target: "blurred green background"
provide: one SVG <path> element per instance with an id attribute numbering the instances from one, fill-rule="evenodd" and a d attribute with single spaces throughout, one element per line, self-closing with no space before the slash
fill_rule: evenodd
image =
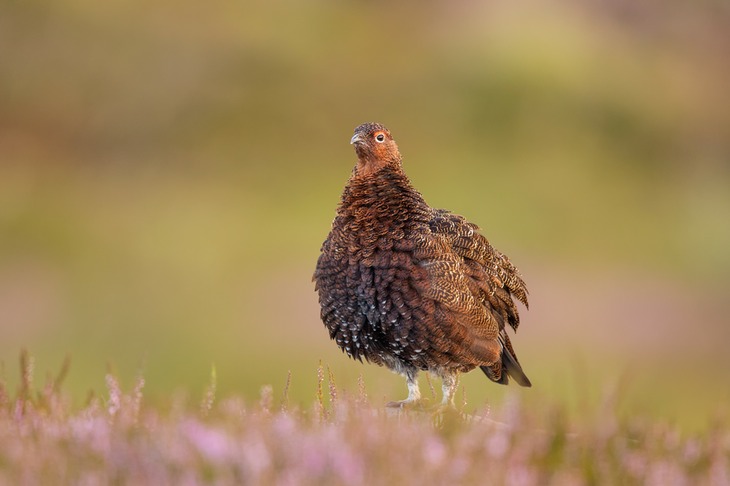
<path id="1" fill-rule="evenodd" d="M 730 5 L 723 0 L 633 2 L 628 0 L 493 2 L 278 1 L 237 2 L 70 0 L 58 2 L 0 1 L 0 353 L 7 381 L 14 382 L 18 352 L 25 345 L 36 357 L 36 378 L 58 368 L 65 354 L 73 356 L 68 387 L 80 401 L 90 387 L 101 391 L 108 362 L 128 384 L 139 371 L 146 377 L 146 396 L 159 401 L 176 389 L 200 396 L 215 362 L 220 393 L 256 397 L 265 383 L 280 392 L 291 369 L 292 398 L 308 404 L 314 396 L 318 361 L 329 364 L 341 388 L 354 391 L 360 372 L 374 401 L 406 395 L 403 380 L 383 369 L 348 361 L 329 340 L 320 320 L 311 274 L 355 158 L 348 141 L 356 124 L 377 120 L 389 126 L 404 155 L 407 173 L 432 206 L 448 208 L 479 224 L 491 241 L 519 266 L 531 290 L 531 305 L 514 343 L 535 388 L 511 391 L 528 401 L 554 400 L 583 411 L 617 386 L 623 412 L 659 415 L 694 428 L 725 412 L 730 395 L 730 298 Z M 508 392 L 474 371 L 463 379 L 471 406 L 499 400 Z"/>

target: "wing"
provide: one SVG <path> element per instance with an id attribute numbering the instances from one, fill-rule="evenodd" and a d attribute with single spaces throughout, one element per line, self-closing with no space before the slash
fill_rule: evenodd
<path id="1" fill-rule="evenodd" d="M 468 269 L 470 278 L 480 288 L 482 301 L 500 322 L 500 329 L 504 328 L 505 321 L 516 330 L 519 325 L 519 313 L 511 296 L 514 296 L 528 308 L 528 292 L 524 281 L 516 268 L 505 255 L 494 248 L 484 236 L 480 234 L 478 226 L 469 222 L 463 217 L 441 209 L 433 210 L 430 226 L 432 233 L 445 237 L 452 251 L 461 258 Z"/>
<path id="2" fill-rule="evenodd" d="M 519 324 L 519 314 L 512 295 L 527 306 L 527 291 L 524 281 L 507 257 L 492 247 L 486 238 L 478 233 L 478 227 L 461 217 L 444 210 L 433 210 L 429 223 L 430 233 L 418 238 L 415 255 L 428 272 L 428 287 L 423 291 L 424 295 L 438 302 L 440 311 L 436 317 L 440 326 L 448 328 L 452 342 L 462 350 L 464 358 L 468 360 L 476 358 L 475 362 L 480 365 L 489 378 L 499 383 L 507 383 L 509 374 L 524 386 L 529 386 L 529 381 L 522 371 L 505 330 L 506 323 L 516 330 Z"/>

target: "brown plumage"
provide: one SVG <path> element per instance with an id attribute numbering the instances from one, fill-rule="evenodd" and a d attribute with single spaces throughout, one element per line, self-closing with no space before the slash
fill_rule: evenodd
<path id="1" fill-rule="evenodd" d="M 431 208 L 413 187 L 403 170 L 399 150 L 389 131 L 380 123 L 367 123 L 357 127 L 351 141 L 359 158 L 343 193 L 330 234 L 323 244 L 314 277 L 321 307 L 321 317 L 332 338 L 350 357 L 383 365 L 406 376 L 409 392 L 407 400 L 388 405 L 400 406 L 420 399 L 417 376 L 419 370 L 426 370 L 443 378 L 443 404 L 452 403 L 458 374 L 479 366 L 492 381 L 506 385 L 511 377 L 522 386 L 531 386 L 518 361 L 506 331 L 506 324 L 517 330 L 519 317 L 513 296 L 527 307 L 527 290 L 521 276 L 508 258 L 490 245 L 477 226 L 445 210 Z"/>

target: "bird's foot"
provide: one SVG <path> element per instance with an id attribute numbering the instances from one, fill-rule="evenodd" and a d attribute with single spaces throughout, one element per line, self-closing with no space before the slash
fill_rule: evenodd
<path id="1" fill-rule="evenodd" d="M 418 411 L 427 410 L 430 408 L 429 400 L 424 398 L 420 398 L 416 399 L 406 399 L 398 401 L 392 401 L 385 404 L 386 408 L 391 408 L 405 410 L 403 409 L 414 410 L 420 410 Z"/>
<path id="2" fill-rule="evenodd" d="M 432 410 L 432 417 L 434 424 L 441 428 L 446 427 L 450 428 L 462 423 L 466 420 L 466 416 L 463 411 L 457 409 L 453 403 L 441 403 Z"/>

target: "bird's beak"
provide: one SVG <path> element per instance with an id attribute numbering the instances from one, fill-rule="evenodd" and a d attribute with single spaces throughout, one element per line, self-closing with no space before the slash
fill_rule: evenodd
<path id="1" fill-rule="evenodd" d="M 361 141 L 360 134 L 356 133 L 351 139 L 350 144 L 354 144 L 360 141 Z"/>

